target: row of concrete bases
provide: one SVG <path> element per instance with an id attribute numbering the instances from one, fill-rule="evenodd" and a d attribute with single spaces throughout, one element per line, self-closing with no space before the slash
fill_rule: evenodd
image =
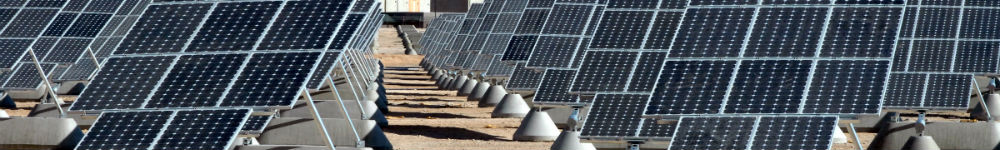
<path id="1" fill-rule="evenodd" d="M 850 144 L 859 149 L 900 149 L 923 150 L 958 149 L 1000 149 L 1000 117 L 992 117 L 1000 115 L 1000 94 L 992 94 L 995 89 L 970 96 L 970 110 L 929 110 L 907 109 L 885 109 L 878 115 L 841 116 L 837 130 L 833 137 L 834 143 L 841 144 L 848 143 L 848 138 L 852 138 Z M 441 90 L 457 90 L 459 96 L 468 96 L 469 101 L 478 101 L 478 107 L 495 107 L 491 115 L 494 118 L 524 118 L 512 138 L 518 141 L 554 141 L 551 150 L 578 150 L 619 149 L 626 148 L 631 150 L 644 149 L 666 149 L 670 141 L 613 141 L 609 142 L 584 138 L 586 142 L 594 141 L 596 143 L 583 143 L 580 137 L 580 129 L 577 122 L 586 115 L 578 110 L 555 108 L 543 109 L 530 107 L 521 94 L 510 93 L 500 85 L 493 85 L 488 81 L 481 81 L 459 73 L 451 73 L 443 69 L 437 69 L 423 62 L 421 67 L 428 68 L 427 72 Z M 860 139 L 857 132 L 877 133 L 873 139 Z M 941 117 L 946 119 L 929 120 L 927 116 Z M 986 87 L 988 82 L 978 82 Z M 954 116 L 957 114 L 968 114 L 968 116 Z M 566 130 L 560 131 L 559 126 Z M 568 118 L 563 120 L 557 118 Z"/>
<path id="2" fill-rule="evenodd" d="M 428 72 L 431 76 L 431 80 L 435 80 L 435 84 L 442 90 L 457 90 L 459 96 L 467 96 L 469 101 L 478 101 L 478 107 L 495 107 L 491 114 L 491 118 L 523 118 L 523 119 L 512 138 L 517 141 L 555 141 L 551 147 L 552 150 L 596 150 L 596 147 L 591 143 L 581 143 L 579 138 L 580 134 L 579 128 L 575 127 L 577 119 L 569 119 L 579 117 L 572 108 L 532 109 L 521 94 L 510 93 L 501 85 L 493 85 L 489 82 L 470 78 L 466 75 L 451 74 L 444 70 L 435 69 L 427 64 L 421 64 Z M 562 126 L 565 128 L 573 127 L 573 130 L 565 130 L 561 132 L 558 126 Z M 565 118 L 567 119 L 561 120 L 557 118 Z"/>

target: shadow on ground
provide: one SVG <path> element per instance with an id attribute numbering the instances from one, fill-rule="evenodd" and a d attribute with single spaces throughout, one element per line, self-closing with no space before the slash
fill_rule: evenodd
<path id="1" fill-rule="evenodd" d="M 509 141 L 511 140 L 502 139 L 501 137 L 488 134 L 471 130 L 461 128 L 449 127 L 435 127 L 419 125 L 393 125 L 392 127 L 384 129 L 385 132 L 388 132 L 403 135 L 416 135 L 442 139 L 474 140 L 501 141 Z"/>
<path id="2" fill-rule="evenodd" d="M 428 113 L 408 112 L 393 112 L 388 115 L 389 116 L 400 116 L 408 118 L 427 118 L 429 117 L 447 119 L 452 119 L 456 118 L 465 119 L 478 118 L 476 117 L 469 116 L 444 113 Z"/>

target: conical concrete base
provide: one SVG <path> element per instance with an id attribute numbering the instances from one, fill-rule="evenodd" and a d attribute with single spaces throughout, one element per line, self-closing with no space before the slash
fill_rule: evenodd
<path id="1" fill-rule="evenodd" d="M 992 116 L 993 121 L 1000 121 L 1000 108 L 1000 98 L 1000 94 L 988 94 L 985 99 L 986 107 L 979 105 L 973 109 L 972 116 L 977 119 L 980 120 L 989 120 L 989 117 Z M 988 109 L 990 116 L 989 116 L 985 114 L 988 113 L 983 109 Z"/>
<path id="2" fill-rule="evenodd" d="M 443 74 L 444 76 L 444 73 L 440 71 L 432 70 L 430 74 L 431 74 L 431 80 L 435 80 L 439 79 Z"/>
<path id="3" fill-rule="evenodd" d="M 484 96 L 491 86 L 492 85 L 488 82 L 483 81 L 483 82 L 478 83 L 474 89 L 470 94 L 467 99 L 469 101 L 480 101 Z"/>
<path id="4" fill-rule="evenodd" d="M 936 143 L 932 137 L 928 136 L 911 136 L 905 144 L 903 148 L 903 149 L 910 150 L 939 150 L 941 149 Z"/>
<path id="5" fill-rule="evenodd" d="M 364 100 L 369 101 L 373 101 L 371 102 L 377 101 L 380 95 L 377 91 L 378 90 L 373 89 L 371 90 L 367 90 L 365 96 Z"/>
<path id="6" fill-rule="evenodd" d="M 438 78 L 434 80 L 437 80 L 435 81 L 435 85 L 439 87 L 443 87 L 443 86 L 449 77 L 446 75 L 442 75 Z"/>
<path id="7" fill-rule="evenodd" d="M 478 107 L 491 107 L 495 106 L 500 103 L 507 94 L 507 91 L 502 86 L 498 85 L 494 85 L 489 88 L 480 100 L 478 104 Z"/>
<path id="8" fill-rule="evenodd" d="M 580 138 L 579 140 L 580 132 L 578 131 L 563 131 L 554 142 L 552 146 L 549 148 L 552 150 L 581 150 L 585 149 L 586 145 L 580 143 Z"/>
<path id="9" fill-rule="evenodd" d="M 597 150 L 596 145 L 595 147 L 593 143 L 581 143 L 581 145 L 583 145 L 580 150 Z"/>
<path id="10" fill-rule="evenodd" d="M 460 76 L 459 76 L 452 82 L 448 85 L 447 89 L 452 90 L 459 90 L 460 87 L 470 78 L 466 77 L 468 76 L 462 75 Z"/>
<path id="11" fill-rule="evenodd" d="M 523 119 L 520 125 L 514 134 L 512 139 L 519 141 L 553 141 L 560 136 L 559 130 L 546 112 L 540 111 L 532 111 L 527 117 Z M 577 143 L 579 143 L 579 138 L 578 140 L 579 133 L 576 134 Z"/>
<path id="12" fill-rule="evenodd" d="M 451 77 L 447 77 L 449 78 L 445 78 L 441 85 L 439 85 L 439 89 L 442 90 L 448 90 L 448 86 L 453 82 L 455 81 L 455 78 Z"/>
<path id="13" fill-rule="evenodd" d="M 530 108 L 527 104 L 523 99 L 523 97 L 519 94 L 507 94 L 499 104 L 494 109 L 490 116 L 493 118 L 522 118 L 526 116 L 530 112 Z M 548 119 L 550 123 L 552 119 Z"/>
<path id="14" fill-rule="evenodd" d="M 848 143 L 848 141 L 847 137 L 842 130 L 838 127 L 833 127 L 835 128 L 834 130 L 832 139 L 833 143 L 841 144 L 846 143 Z"/>
<path id="15" fill-rule="evenodd" d="M 467 96 L 472 93 L 479 81 L 474 79 L 469 79 L 471 80 L 468 80 L 459 88 L 457 96 Z"/>
<path id="16" fill-rule="evenodd" d="M 4 110 L 0 110 L 0 118 L 10 118 L 10 117 Z"/>

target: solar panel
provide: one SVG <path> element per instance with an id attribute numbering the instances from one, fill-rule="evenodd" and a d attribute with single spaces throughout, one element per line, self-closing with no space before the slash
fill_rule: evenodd
<path id="1" fill-rule="evenodd" d="M 595 91 L 624 91 L 628 81 L 628 77 L 633 69 L 635 62 L 639 56 L 639 52 L 597 51 L 587 52 L 587 53 L 578 73 L 570 90 L 574 92 Z"/>
<path id="2" fill-rule="evenodd" d="M 829 149 L 832 145 L 832 135 L 838 121 L 836 117 L 830 116 L 735 116 L 731 117 L 717 116 L 699 116 L 695 117 L 681 117 L 668 149 L 674 150 L 695 149 L 819 149 Z"/>
<path id="3" fill-rule="evenodd" d="M 55 17 L 59 9 L 22 9 L 17 15 L 7 26 L 0 35 L 0 37 L 9 38 L 32 38 L 36 37 L 41 34 L 47 26 Z"/>
<path id="4" fill-rule="evenodd" d="M 132 28 L 130 33 L 120 46 L 114 53 L 119 54 L 161 53 L 180 52 L 196 30 L 198 26 L 212 6 L 211 4 L 182 4 L 180 5 L 154 5 L 149 7 L 142 19 Z"/>
<path id="5" fill-rule="evenodd" d="M 0 68 L 13 68 L 16 63 L 23 55 L 27 54 L 28 47 L 32 44 L 33 40 L 27 39 L 0 39 Z"/>
<path id="6" fill-rule="evenodd" d="M 505 88 L 511 90 L 536 90 L 539 86 L 542 76 L 544 72 L 535 70 L 530 68 L 526 68 L 524 63 L 518 63 L 515 68 Z"/>
<path id="7" fill-rule="evenodd" d="M 34 89 L 38 88 L 40 84 L 45 81 L 40 76 L 37 68 L 34 63 L 21 63 L 17 69 L 11 74 L 9 78 L 2 78 L 7 81 L 2 85 L 2 89 Z M 39 65 L 41 66 L 47 77 L 56 66 L 55 64 L 44 63 Z"/>
<path id="8" fill-rule="evenodd" d="M 152 90 L 156 88 L 155 86 L 168 69 L 176 60 L 177 56 L 153 56 L 151 57 L 114 57 L 107 60 L 102 67 L 100 74 L 96 75 L 89 85 L 72 105 L 70 110 L 91 110 L 114 109 L 129 109 L 140 108 Z M 132 85 L 130 86 L 119 86 L 121 85 Z"/>
<path id="9" fill-rule="evenodd" d="M 298 53 L 264 53 L 254 54 L 241 72 L 233 85 L 222 101 L 221 106 L 291 106 L 299 96 L 301 87 L 303 87 L 319 58 L 322 53 L 314 52 L 302 52 Z"/>
<path id="10" fill-rule="evenodd" d="M 527 60 L 531 53 L 531 51 L 535 49 L 534 47 L 538 36 L 536 35 L 524 35 L 522 36 L 513 36 L 510 41 L 505 52 L 504 51 L 504 56 L 502 60 L 507 61 Z"/>
<path id="11" fill-rule="evenodd" d="M 316 49 L 325 48 L 331 36 L 336 32 L 337 26 L 351 4 L 351 1 L 344 1 L 288 1 L 282 10 L 263 40 L 260 44 L 259 50 L 296 49 Z"/>
<path id="12" fill-rule="evenodd" d="M 641 123 L 642 106 L 646 104 L 649 96 L 646 94 L 597 94 L 594 99 L 594 103 L 590 110 L 590 115 L 588 115 L 581 132 L 581 137 L 632 137 L 637 135 L 638 129 Z"/>
<path id="13" fill-rule="evenodd" d="M 93 40 L 91 39 L 72 39 L 64 38 L 59 41 L 49 52 L 44 59 L 40 59 L 44 62 L 59 63 L 72 63 L 76 62 L 79 57 L 87 50 L 87 48 Z"/>
<path id="14" fill-rule="evenodd" d="M 594 38 L 591 42 L 590 48 L 597 49 L 636 49 L 640 48 L 643 40 L 643 37 L 647 31 L 649 25 L 649 21 L 653 18 L 654 13 L 643 11 L 606 11 L 594 36 Z"/>
<path id="15" fill-rule="evenodd" d="M 269 115 L 267 116 L 250 116 L 246 123 L 241 130 L 244 132 L 262 132 L 266 126 L 273 117 Z"/>
<path id="16" fill-rule="evenodd" d="M 954 2 L 917 1 L 908 3 L 901 29 L 899 44 L 895 50 L 893 66 L 893 73 L 889 85 L 891 90 L 886 98 L 885 107 L 890 108 L 913 109 L 964 109 L 968 107 L 971 76 L 983 74 L 998 73 L 997 62 L 1000 56 L 994 56 L 1000 48 L 994 47 L 997 33 L 986 26 L 1000 25 L 994 18 L 1000 13 L 996 8 L 983 8 L 975 6 L 990 6 L 991 2 L 976 1 Z"/>
<path id="17" fill-rule="evenodd" d="M 197 55 L 181 56 L 170 70 L 166 77 L 159 85 L 149 100 L 145 103 L 145 107 L 150 108 L 189 107 L 210 107 L 217 106 L 220 97 L 226 88 L 232 81 L 242 65 L 247 60 L 248 54 L 216 54 L 214 55 Z"/>
<path id="18" fill-rule="evenodd" d="M 532 100 L 535 104 L 554 103 L 574 103 L 579 102 L 579 97 L 575 95 L 569 93 L 569 87 L 572 82 L 573 77 L 576 75 L 576 70 L 563 70 L 547 69 L 544 73 L 540 82 L 540 86 L 536 91 L 534 98 Z"/>
<path id="19" fill-rule="evenodd" d="M 251 111 L 247 109 L 222 109 L 218 110 L 185 110 L 163 111 L 141 111 L 103 112 L 94 125 L 76 148 L 81 150 L 102 149 L 214 149 L 219 150 L 228 149 L 243 124 L 247 121 Z"/>
<path id="20" fill-rule="evenodd" d="M 274 16 L 282 2 L 272 1 L 270 2 L 253 2 L 231 3 L 222 3 L 215 7 L 208 18 L 197 33 L 190 45 L 186 50 L 188 52 L 213 51 L 229 51 L 250 50 L 258 40 L 265 29 Z"/>

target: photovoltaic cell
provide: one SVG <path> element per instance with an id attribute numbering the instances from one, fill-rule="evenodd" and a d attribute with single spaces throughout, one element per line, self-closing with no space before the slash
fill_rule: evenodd
<path id="1" fill-rule="evenodd" d="M 126 38 L 118 49 L 114 54 L 131 54 L 180 52 L 210 9 L 212 4 L 182 4 L 180 5 L 155 5 L 150 7 L 139 22 L 132 28 L 128 38 Z"/>
<path id="2" fill-rule="evenodd" d="M 834 133 L 834 128 L 837 128 L 837 117 L 831 117 L 805 116 L 799 117 L 792 116 L 790 117 L 761 117 L 756 129 L 752 146 L 750 149 L 756 150 L 779 149 L 785 149 L 816 150 L 830 149 L 833 143 L 832 138 L 833 134 L 842 134 L 840 133 Z"/>
<path id="3" fill-rule="evenodd" d="M 641 122 L 642 106 L 644 106 L 649 96 L 645 94 L 599 94 L 595 96 L 594 102 L 583 128 L 580 136 L 591 137 L 624 137 L 635 136 L 638 128 Z"/>
<path id="4" fill-rule="evenodd" d="M 821 57 L 889 57 L 892 49 L 896 40 L 897 29 L 902 8 L 872 7 L 847 7 L 843 8 L 834 8 L 833 13 L 830 19 L 821 53 Z"/>
<path id="5" fill-rule="evenodd" d="M 641 129 L 638 137 L 647 138 L 671 138 L 673 134 L 676 127 L 676 123 L 672 124 L 658 124 L 656 120 L 652 119 L 643 119 L 642 123 L 643 125 Z"/>
<path id="6" fill-rule="evenodd" d="M 530 56 L 527 66 L 530 67 L 569 67 L 571 61 L 576 54 L 580 38 L 574 37 L 542 36 L 536 44 L 537 48 L 535 48 Z"/>
<path id="7" fill-rule="evenodd" d="M 910 71 L 950 71 L 952 59 L 953 52 L 954 54 L 955 41 L 922 40 L 914 41 L 910 53 L 910 60 L 909 65 Z"/>
<path id="8" fill-rule="evenodd" d="M 682 12 L 658 12 L 656 19 L 650 32 L 646 40 L 645 49 L 669 49 L 676 32 L 676 30 L 683 14 Z M 633 35 L 623 35 L 626 36 L 635 36 Z M 634 45 L 629 47 L 635 48 Z M 636 42 L 642 42 L 640 41 L 633 41 Z M 637 40 L 633 38 L 632 40 Z"/>
<path id="9" fill-rule="evenodd" d="M 326 44 L 337 28 L 351 4 L 351 1 L 343 0 L 327 0 L 325 1 L 290 1 L 286 3 L 282 11 L 277 19 L 269 29 L 258 50 L 300 49 L 321 49 L 325 48 Z"/>
<path id="10" fill-rule="evenodd" d="M 886 85 L 886 78 L 890 61 L 848 61 L 818 61 L 812 80 L 803 113 L 847 114 L 852 113 L 875 113 L 879 112 L 880 106 L 878 105 L 884 93 L 883 87 Z"/>
<path id="11" fill-rule="evenodd" d="M 93 12 L 114 13 L 122 3 L 122 0 L 91 0 L 91 1 L 87 6 L 84 11 L 91 12 Z"/>
<path id="12" fill-rule="evenodd" d="M 533 50 L 537 40 L 539 36 L 535 35 L 526 35 L 522 36 L 513 36 L 510 41 L 504 54 L 502 60 L 506 61 L 517 60 L 527 60 Z"/>
<path id="13" fill-rule="evenodd" d="M 217 105 L 219 100 L 241 66 L 247 58 L 248 54 L 218 54 L 214 55 L 194 55 L 182 56 L 172 68 L 166 77 L 146 104 L 145 108 L 197 107 L 213 107 Z"/>
<path id="14" fill-rule="evenodd" d="M 330 45 L 329 49 L 338 50 L 342 49 L 347 46 L 348 42 L 358 29 L 366 15 L 358 14 L 350 14 L 345 21 L 342 26 L 334 40 L 334 42 Z"/>
<path id="15" fill-rule="evenodd" d="M 957 52 L 954 64 L 953 64 L 955 72 L 1000 72 L 997 69 L 997 61 L 1000 60 L 1000 42 L 984 41 L 959 41 Z"/>
<path id="16" fill-rule="evenodd" d="M 754 9 L 750 8 L 707 8 L 705 9 L 688 9 L 681 26 L 673 47 L 671 51 L 671 57 L 734 57 L 738 56 L 743 42 L 742 40 L 718 40 L 721 39 L 744 39 L 748 28 L 754 14 Z M 691 5 L 695 5 L 693 1 Z"/>
<path id="17" fill-rule="evenodd" d="M 282 2 L 242 2 L 240 3 L 221 3 L 217 5 L 208 19 L 198 32 L 191 44 L 185 51 L 189 52 L 208 51 L 247 51 L 252 50 L 254 44 L 256 43 L 276 12 Z"/>
<path id="18" fill-rule="evenodd" d="M 151 57 L 121 57 L 111 58 L 106 61 L 102 67 L 100 74 L 96 75 L 84 91 L 72 105 L 70 110 L 95 110 L 118 109 L 130 109 L 139 108 L 154 88 L 159 79 L 163 76 L 177 57 L 171 56 L 153 56 Z M 121 85 L 131 85 L 129 86 L 119 86 Z"/>
<path id="19" fill-rule="evenodd" d="M 272 118 L 272 116 L 250 116 L 246 124 L 243 126 L 242 131 L 260 131 L 264 130 L 267 124 Z"/>
<path id="20" fill-rule="evenodd" d="M 653 18 L 653 13 L 645 11 L 605 11 L 603 20 L 601 18 L 600 24 L 591 42 L 590 48 L 595 49 L 637 49 L 641 47 L 643 38 L 650 23 L 649 20 Z"/>
<path id="21" fill-rule="evenodd" d="M 76 62 L 79 57 L 85 52 L 87 47 L 92 41 L 91 39 L 61 39 L 52 49 L 43 60 L 44 62 L 63 63 L 72 63 Z M 88 56 L 84 58 L 89 58 Z"/>
<path id="22" fill-rule="evenodd" d="M 242 110 L 204 110 L 178 111 L 174 116 L 169 125 L 156 142 L 154 149 L 226 149 L 235 139 L 237 132 L 241 130 L 241 126 L 245 123 L 250 114 L 249 110 L 244 109 Z"/>
<path id="23" fill-rule="evenodd" d="M 74 13 L 60 13 L 44 32 L 43 36 L 62 36 L 65 31 L 70 27 L 72 22 L 77 18 L 78 14 Z M 0 25 L 1 24 L 5 21 L 0 21 Z"/>
<path id="24" fill-rule="evenodd" d="M 737 61 L 667 61 L 663 67 L 664 71 L 660 75 L 657 87 L 654 91 L 646 112 L 648 114 L 715 114 L 719 113 L 723 100 L 727 96 L 725 92 L 736 66 Z"/>
<path id="25" fill-rule="evenodd" d="M 74 37 L 95 37 L 101 31 L 112 15 L 110 14 L 90 14 L 84 13 L 79 16 L 74 23 L 68 30 L 65 34 L 65 36 Z"/>
<path id="26" fill-rule="evenodd" d="M 66 0 L 31 0 L 33 1 L 29 1 L 25 6 L 26 7 L 62 7 L 66 2 Z"/>
<path id="27" fill-rule="evenodd" d="M 18 14 L 7 26 L 3 33 L 0 33 L 0 37 L 28 38 L 33 38 L 39 36 L 40 34 L 47 26 L 56 15 L 59 10 L 57 9 L 22 9 Z"/>
<path id="28" fill-rule="evenodd" d="M 23 54 L 26 54 L 28 47 L 32 44 L 33 40 L 27 39 L 0 39 L 0 68 L 13 68 L 15 64 Z"/>
<path id="29" fill-rule="evenodd" d="M 967 108 L 972 89 L 971 85 L 973 81 L 972 75 L 952 74 L 931 74 L 926 85 L 925 97 L 923 103 L 923 107 L 952 108 Z"/>
<path id="30" fill-rule="evenodd" d="M 538 88 L 539 84 L 541 81 L 542 76 L 544 72 L 524 67 L 524 63 L 519 63 L 515 68 L 512 75 L 510 77 L 509 82 L 506 86 L 507 89 L 529 89 L 533 90 Z"/>
<path id="31" fill-rule="evenodd" d="M 962 38 L 972 38 L 995 39 L 1000 39 L 1000 31 L 994 30 L 993 26 L 994 27 L 1000 26 L 1000 20 L 996 20 L 996 16 L 1000 16 L 1000 10 L 996 9 L 987 9 L 965 8 L 964 10 L 962 23 L 961 24 L 962 28 L 960 36 Z M 1000 6 L 1000 2 L 993 1 L 992 3 L 997 4 L 996 6 Z M 967 3 L 971 3 L 974 1 L 968 0 Z M 984 0 L 977 0 L 982 1 Z"/>
<path id="32" fill-rule="evenodd" d="M 809 74 L 812 61 L 767 60 L 761 60 L 757 61 L 743 61 L 740 66 L 734 83 L 732 83 L 731 91 L 724 113 L 797 113 L 800 104 L 803 90 L 806 85 L 806 80 Z"/>
<path id="33" fill-rule="evenodd" d="M 586 53 L 585 59 L 575 79 L 574 79 L 571 91 L 578 92 L 592 92 L 603 91 L 607 92 L 614 91 L 623 91 L 628 81 L 628 77 L 631 73 L 635 62 L 639 56 L 639 53 L 635 52 L 594 51 Z"/>
<path id="34" fill-rule="evenodd" d="M 171 117 L 174 112 L 168 111 L 148 111 L 146 112 L 106 112 L 101 115 L 87 134 L 76 148 L 80 150 L 120 149 L 148 149 L 163 130 L 164 126 L 167 126 L 167 122 Z"/>
<path id="35" fill-rule="evenodd" d="M 915 37 L 930 38 L 954 38 L 958 29 L 960 8 L 921 8 L 919 12 L 919 18 L 915 32 Z"/>
<path id="36" fill-rule="evenodd" d="M 250 115 L 251 111 L 247 109 L 228 109 L 224 110 L 187 110 L 165 111 L 141 111 L 105 112 L 99 117 L 95 124 L 76 148 L 83 150 L 114 149 L 227 149 L 234 140 L 237 133 Z"/>
<path id="37" fill-rule="evenodd" d="M 544 23 L 547 18 L 549 14 L 549 9 L 526 9 L 523 13 L 519 23 L 517 26 L 516 34 L 536 34 L 540 33 Z"/>
<path id="38" fill-rule="evenodd" d="M 307 86 L 312 89 L 320 89 L 323 84 L 327 78 L 333 68 L 337 65 L 337 61 L 340 56 L 340 52 L 325 52 L 323 59 L 319 64 L 318 68 L 313 72 Z"/>
<path id="39" fill-rule="evenodd" d="M 10 75 L 9 79 L 7 78 L 0 79 L 1 80 L 6 80 L 2 87 L 4 89 L 33 89 L 37 88 L 41 85 L 44 80 L 39 77 L 39 73 L 34 63 L 21 63 L 17 69 Z M 55 64 L 40 64 L 41 67 L 46 74 L 47 77 L 51 72 L 56 66 Z"/>
<path id="40" fill-rule="evenodd" d="M 746 149 L 753 134 L 753 126 L 755 125 L 756 117 L 699 117 L 697 118 L 685 117 L 680 119 L 668 149 L 673 150 L 702 149 Z"/>
<path id="41" fill-rule="evenodd" d="M 579 97 L 577 95 L 569 94 L 569 88 L 573 78 L 576 74 L 576 70 L 564 70 L 548 69 L 545 73 L 540 82 L 540 86 L 536 92 L 535 97 L 531 100 L 535 103 L 574 103 L 579 101 Z"/>
<path id="42" fill-rule="evenodd" d="M 549 16 L 546 22 L 542 34 L 563 34 L 578 35 L 583 33 L 586 26 L 586 24 L 579 21 L 583 20 L 587 20 L 591 14 L 593 10 L 593 6 L 581 5 L 570 5 L 558 4 L 553 7 Z"/>
<path id="43" fill-rule="evenodd" d="M 818 42 L 821 36 L 828 8 L 761 8 L 754 28 L 745 52 L 744 57 L 807 57 L 815 55 Z"/>
<path id="44" fill-rule="evenodd" d="M 903 74 L 895 73 L 891 75 L 888 85 L 887 85 L 890 90 L 886 91 L 886 95 L 883 104 L 886 107 L 920 107 L 923 99 L 923 92 L 926 85 L 927 78 L 927 74 Z"/>
<path id="45" fill-rule="evenodd" d="M 665 58 L 666 58 L 667 53 L 663 52 L 643 52 L 637 61 L 633 70 L 630 77 L 630 81 L 628 85 L 628 91 L 633 92 L 648 92 L 652 90 L 655 83 L 650 81 L 655 81 L 659 74 Z"/>
<path id="46" fill-rule="evenodd" d="M 321 54 L 317 52 L 304 52 L 300 53 L 265 53 L 252 55 L 244 70 L 240 74 L 235 85 L 232 85 L 221 106 L 290 106 L 298 97 L 300 91 L 306 82 Z"/>

